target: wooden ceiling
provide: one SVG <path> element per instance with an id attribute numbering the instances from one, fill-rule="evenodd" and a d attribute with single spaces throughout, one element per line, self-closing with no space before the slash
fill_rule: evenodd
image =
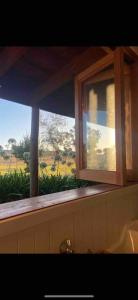
<path id="1" fill-rule="evenodd" d="M 112 47 L 86 47 L 80 47 L 0 47 L 0 98 L 6 99 L 27 105 L 36 105 L 46 110 L 50 109 L 51 111 L 56 112 L 58 106 L 58 111 L 62 113 L 62 108 L 59 107 L 65 105 L 62 115 L 67 110 L 66 106 L 69 106 L 69 98 L 73 106 L 74 104 L 73 88 L 74 88 L 72 83 L 75 75 L 113 50 Z M 63 97 L 66 98 L 60 102 L 60 99 L 56 104 L 56 95 L 59 95 L 59 99 Z M 53 106 L 51 109 L 52 104 L 50 102 L 54 96 Z M 69 92 L 69 86 L 73 90 Z M 67 86 L 68 96 L 66 93 L 66 88 Z M 73 115 L 67 112 L 66 115 Z"/>
<path id="2" fill-rule="evenodd" d="M 0 97 L 6 99 L 24 103 L 29 104 L 33 94 L 35 94 L 35 92 L 42 84 L 46 84 L 49 79 L 54 75 L 59 73 L 62 68 L 68 65 L 75 58 L 77 58 L 89 48 L 87 47 L 0 47 L 0 87 L 1 85 L 0 93 Z M 95 60 L 95 53 L 94 58 Z M 104 49 L 103 52 L 104 55 Z"/>

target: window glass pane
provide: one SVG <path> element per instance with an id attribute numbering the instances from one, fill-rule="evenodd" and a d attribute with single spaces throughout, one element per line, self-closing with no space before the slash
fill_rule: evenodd
<path id="1" fill-rule="evenodd" d="M 100 81 L 99 80 L 95 81 L 94 80 L 84 85 L 84 92 L 83 115 L 83 136 L 84 156 L 84 160 L 85 168 L 95 170 L 99 170 L 116 171 L 116 158 L 115 135 L 115 90 L 114 79 L 110 77 L 110 78 Z M 106 70 L 106 76 L 108 73 Z M 103 72 L 102 77 L 103 79 Z"/>

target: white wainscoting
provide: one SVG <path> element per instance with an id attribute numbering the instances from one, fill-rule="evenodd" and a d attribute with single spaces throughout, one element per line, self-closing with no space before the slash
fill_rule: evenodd
<path id="1" fill-rule="evenodd" d="M 59 253 L 59 245 L 66 238 L 71 240 L 73 248 L 76 253 L 87 253 L 88 249 L 95 251 L 103 250 L 107 248 L 118 239 L 124 225 L 130 221 L 138 218 L 138 183 L 124 188 L 122 188 L 83 199 L 81 199 L 59 205 L 53 206 L 25 214 L 0 221 L 0 253 Z"/>

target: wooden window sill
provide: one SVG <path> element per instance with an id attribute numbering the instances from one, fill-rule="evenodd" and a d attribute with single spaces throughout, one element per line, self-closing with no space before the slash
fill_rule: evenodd
<path id="1" fill-rule="evenodd" d="M 49 194 L 21 200 L 0 204 L 0 220 L 2 220 L 13 217 L 32 212 L 40 210 L 44 208 L 62 204 L 68 202 L 77 200 L 83 198 L 91 197 L 99 194 L 111 191 L 116 189 L 123 188 L 120 186 L 109 184 L 97 184 L 99 185 L 90 186 L 90 187 L 74 189 L 56 193 Z"/>
<path id="2" fill-rule="evenodd" d="M 117 186 L 109 184 L 97 184 L 99 185 L 90 186 L 90 187 L 74 189 L 56 193 L 49 194 L 41 196 L 34 197 L 16 201 L 0 204 L 0 220 L 6 219 L 15 216 L 27 213 L 38 210 L 55 205 L 57 205 L 71 201 L 77 200 L 83 198 L 89 197 L 106 192 L 119 188 L 119 186 Z"/>

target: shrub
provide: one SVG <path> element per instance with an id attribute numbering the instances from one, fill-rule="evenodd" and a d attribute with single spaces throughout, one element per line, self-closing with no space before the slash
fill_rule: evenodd
<path id="1" fill-rule="evenodd" d="M 16 200 L 18 200 L 29 197 L 30 189 L 30 174 L 26 174 L 26 173 L 21 171 L 21 172 L 17 173 L 19 172 L 9 173 L 4 175 L 0 175 L 0 203 L 8 202 Z M 95 184 L 95 182 L 91 182 L 83 180 L 76 179 L 75 175 L 69 176 L 62 176 L 58 175 L 58 176 L 54 175 L 48 176 L 43 174 L 39 179 L 39 195 L 41 195 L 53 193 L 68 190 Z"/>
<path id="2" fill-rule="evenodd" d="M 9 173 L 4 175 L 0 175 L 0 203 L 5 202 L 7 202 L 24 198 L 29 197 L 29 182 L 30 178 L 29 174 L 27 174 L 21 171 L 22 172 L 18 173 L 16 171 L 13 173 Z"/>

